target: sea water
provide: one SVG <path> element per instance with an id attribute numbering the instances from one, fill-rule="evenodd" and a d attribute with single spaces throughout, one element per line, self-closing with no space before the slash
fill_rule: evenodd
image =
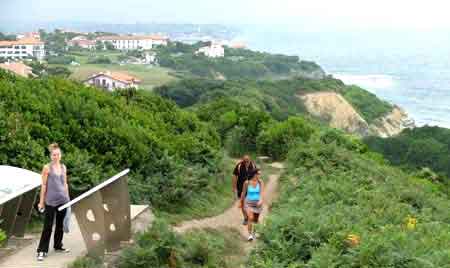
<path id="1" fill-rule="evenodd" d="M 267 29 L 259 27 L 244 27 L 238 39 L 247 43 L 249 48 L 267 52 L 297 55 L 303 60 L 315 61 L 324 68 L 326 72 L 343 81 L 347 84 L 355 84 L 368 90 L 383 99 L 404 108 L 419 126 L 426 125 L 434 125 L 450 128 L 450 30 L 418 31 L 391 31 L 387 30 L 365 31 L 311 31 L 307 29 L 302 29 L 285 31 L 279 28 Z"/>

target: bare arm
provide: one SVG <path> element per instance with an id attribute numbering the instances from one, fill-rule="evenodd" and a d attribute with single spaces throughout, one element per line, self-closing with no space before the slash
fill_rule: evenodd
<path id="1" fill-rule="evenodd" d="M 265 187 L 264 183 L 261 179 L 260 182 L 260 199 L 258 203 L 260 204 L 258 205 L 262 205 L 264 203 L 264 199 Z"/>
<path id="2" fill-rule="evenodd" d="M 49 172 L 49 168 L 47 165 L 43 167 L 42 174 L 41 173 L 42 180 L 40 196 L 39 208 L 41 209 L 44 208 L 45 204 L 45 199 L 47 188 L 47 181 Z"/>
<path id="3" fill-rule="evenodd" d="M 67 196 L 70 197 L 69 192 L 68 182 L 67 177 L 67 171 L 65 166 L 64 169 L 64 185 Z"/>
<path id="4" fill-rule="evenodd" d="M 235 175 L 233 175 L 232 180 L 232 188 L 233 192 L 236 192 L 237 190 L 237 176 Z"/>
<path id="5" fill-rule="evenodd" d="M 242 205 L 247 194 L 248 181 L 245 181 L 244 185 L 243 186 L 243 190 L 241 194 L 241 203 Z"/>

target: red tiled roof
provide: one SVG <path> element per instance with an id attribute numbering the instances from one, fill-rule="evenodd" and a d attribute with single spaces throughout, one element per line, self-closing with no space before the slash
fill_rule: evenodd
<path id="1" fill-rule="evenodd" d="M 32 68 L 26 65 L 21 62 L 11 62 L 9 63 L 4 63 L 0 64 L 0 68 L 11 71 L 18 75 L 25 77 L 27 77 L 30 75 L 32 75 Z"/>
<path id="2" fill-rule="evenodd" d="M 45 43 L 35 38 L 23 38 L 15 41 L 0 41 L 0 46 L 4 46 L 19 45 L 42 45 Z"/>
<path id="3" fill-rule="evenodd" d="M 108 40 L 168 40 L 168 38 L 163 36 L 157 35 L 139 35 L 141 36 L 135 35 L 118 35 L 116 36 L 102 36 L 97 38 L 97 40 L 107 41 Z"/>
<path id="4" fill-rule="evenodd" d="M 129 75 L 125 73 L 117 72 L 102 72 L 95 74 L 88 78 L 87 80 L 89 80 L 99 76 L 107 76 L 115 80 L 117 80 L 128 84 L 133 83 L 140 83 L 141 81 L 137 78 L 133 76 Z"/>

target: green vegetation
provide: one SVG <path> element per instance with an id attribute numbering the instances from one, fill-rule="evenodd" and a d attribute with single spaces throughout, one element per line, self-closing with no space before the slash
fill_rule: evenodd
<path id="1" fill-rule="evenodd" d="M 347 86 L 339 91 L 342 95 L 358 112 L 370 125 L 374 120 L 387 114 L 392 110 L 392 105 L 391 105 L 385 101 L 380 100 L 377 96 L 359 87 L 355 86 Z"/>
<path id="2" fill-rule="evenodd" d="M 363 154 L 343 148 L 334 142 L 327 144 L 320 141 L 321 137 L 317 136 L 292 148 L 288 158 L 288 172 L 282 184 L 281 197 L 267 220 L 262 232 L 261 244 L 251 256 L 248 267 L 260 268 L 271 267 L 422 267 L 448 267 L 450 255 L 450 218 L 448 212 L 450 205 L 447 196 L 443 195 L 431 181 L 412 177 L 382 163 L 370 153 Z"/>
<path id="3" fill-rule="evenodd" d="M 103 268 L 104 266 L 102 260 L 100 259 L 89 257 L 78 257 L 74 262 L 69 265 L 69 268 Z"/>
<path id="4" fill-rule="evenodd" d="M 307 121 L 301 117 L 291 117 L 287 120 L 282 122 L 276 122 L 270 125 L 266 126 L 257 138 L 257 143 L 258 151 L 263 155 L 271 156 L 273 159 L 277 160 L 284 159 L 289 149 L 290 148 L 300 141 L 308 141 L 311 136 L 316 129 Z"/>
<path id="5" fill-rule="evenodd" d="M 235 157 L 239 157 L 250 152 L 256 152 L 256 139 L 262 129 L 269 121 L 273 120 L 267 112 L 256 110 L 250 107 L 242 106 L 239 103 L 228 98 L 222 98 L 198 107 L 195 111 L 200 119 L 214 126 L 220 134 L 222 141 L 222 143 L 230 154 Z"/>
<path id="6" fill-rule="evenodd" d="M 75 57 L 71 56 L 47 56 L 46 60 L 48 64 L 56 64 L 67 65 L 71 63 L 76 60 Z"/>
<path id="7" fill-rule="evenodd" d="M 154 90 L 162 96 L 173 100 L 182 107 L 188 107 L 193 105 L 207 103 L 220 98 L 226 97 L 245 106 L 258 110 L 267 112 L 277 120 L 284 120 L 293 115 L 302 114 L 306 112 L 303 103 L 298 96 L 304 94 L 322 91 L 333 91 L 342 94 L 356 109 L 366 121 L 370 122 L 392 110 L 392 106 L 379 99 L 374 95 L 360 88 L 353 86 L 347 86 L 339 80 L 329 78 L 318 80 L 302 78 L 297 78 L 274 81 L 241 80 L 231 81 L 222 81 L 202 79 L 186 79 L 166 84 Z"/>
<path id="8" fill-rule="evenodd" d="M 310 62 L 302 61 L 296 56 L 272 55 L 274 54 L 255 52 L 250 50 L 226 48 L 225 53 L 225 57 L 212 59 L 196 52 L 201 47 L 211 45 L 207 42 L 200 42 L 193 45 L 189 45 L 177 42 L 171 42 L 166 46 L 161 46 L 156 49 L 160 65 L 169 68 L 182 72 L 187 72 L 195 76 L 207 78 L 221 78 L 232 79 L 251 78 L 255 79 L 275 77 L 286 77 L 300 75 L 309 75 L 314 72 L 317 72 L 319 76 L 323 76 L 323 71 L 317 64 Z"/>
<path id="9" fill-rule="evenodd" d="M 171 267 L 210 268 L 227 268 L 236 267 L 236 262 L 232 260 L 234 255 L 239 255 L 243 250 L 239 242 L 240 236 L 238 233 L 231 231 L 220 232 L 215 230 L 196 230 L 181 236 L 171 231 L 166 223 L 157 220 L 149 231 L 137 237 L 135 245 L 124 252 L 121 257 L 118 268 L 141 268 L 154 267 L 167 268 Z"/>
<path id="10" fill-rule="evenodd" d="M 142 81 L 140 87 L 144 89 L 151 89 L 163 85 L 177 79 L 171 75 L 170 70 L 164 68 L 158 67 L 150 67 L 143 65 L 139 65 L 127 64 L 123 65 L 113 64 L 83 64 L 80 66 L 70 66 L 69 69 L 72 73 L 70 78 L 74 79 L 78 81 L 83 81 L 87 79 L 90 75 L 100 72 L 110 71 L 114 71 L 123 72 L 132 75 L 136 77 Z"/>
<path id="11" fill-rule="evenodd" d="M 364 140 L 371 150 L 380 153 L 393 164 L 401 166 L 408 170 L 416 171 L 426 175 L 426 168 L 430 168 L 433 171 L 438 173 L 437 176 L 427 176 L 434 180 L 438 180 L 450 186 L 450 130 L 445 128 L 433 127 L 426 126 L 418 128 L 404 130 L 400 135 L 384 139 L 376 137 L 369 137 Z"/>
<path id="12" fill-rule="evenodd" d="M 14 41 L 16 40 L 16 36 L 11 34 L 5 34 L 1 32 L 0 33 L 0 41 Z"/>
<path id="13" fill-rule="evenodd" d="M 235 162 L 226 155 L 224 155 L 216 164 L 220 167 L 218 173 L 209 175 L 209 183 L 201 191 L 191 192 L 193 196 L 189 206 L 182 206 L 169 212 L 163 211 L 156 211 L 156 216 L 165 219 L 172 224 L 176 224 L 186 220 L 203 218 L 217 215 L 228 209 L 233 202 L 234 197 L 231 193 L 232 186 L 231 185 L 231 171 L 233 170 Z M 195 174 L 196 170 L 190 169 L 191 175 Z"/>
<path id="14" fill-rule="evenodd" d="M 0 245 L 3 245 L 4 241 L 6 241 L 7 237 L 4 231 L 0 229 Z"/>
<path id="15" fill-rule="evenodd" d="M 90 64 L 111 64 L 112 62 L 112 61 L 109 57 L 105 56 L 96 56 L 88 58 L 87 63 Z"/>
<path id="16" fill-rule="evenodd" d="M 128 101 L 123 97 L 58 78 L 36 80 L 22 79 L 0 70 L 0 136 L 2 140 L 0 144 L 0 163 L 21 167 L 39 172 L 43 164 L 48 161 L 48 155 L 45 149 L 50 142 L 58 142 L 64 150 L 64 159 L 69 169 L 71 193 L 75 195 L 84 191 L 113 174 L 126 168 L 132 169 L 130 184 L 132 200 L 141 203 L 149 202 L 157 209 L 175 212 L 185 206 L 189 206 L 196 193 L 207 191 L 211 185 L 216 183 L 220 167 L 218 164 L 221 160 L 219 136 L 214 129 L 203 123 L 192 113 L 178 109 L 175 105 L 152 94 L 140 90 Z"/>

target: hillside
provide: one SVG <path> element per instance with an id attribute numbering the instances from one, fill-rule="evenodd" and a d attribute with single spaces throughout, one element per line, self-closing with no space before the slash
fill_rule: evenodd
<path id="1" fill-rule="evenodd" d="M 131 168 L 130 189 L 133 202 L 151 203 L 157 218 L 152 228 L 136 237 L 134 244 L 121 253 L 116 268 L 167 267 L 236 267 L 235 262 L 254 268 L 293 267 L 448 267 L 450 236 L 449 200 L 441 182 L 390 166 L 382 155 L 374 152 L 358 137 L 328 127 L 325 120 L 307 113 L 308 106 L 298 97 L 308 94 L 330 94 L 366 122 L 375 122 L 394 108 L 361 89 L 349 88 L 336 79 L 315 80 L 301 78 L 276 81 L 241 80 L 237 81 L 220 81 L 196 79 L 184 80 L 158 88 L 157 93 L 129 90 L 111 93 L 60 78 L 24 79 L 0 71 L 0 164 L 14 165 L 37 171 L 48 161 L 46 146 L 51 142 L 59 142 L 63 149 L 63 158 L 69 170 L 71 193 L 76 195 L 121 169 Z M 287 169 L 280 182 L 279 199 L 275 201 L 259 231 L 260 235 L 248 259 L 239 234 L 232 230 L 214 229 L 195 230 L 181 234 L 175 233 L 169 225 L 172 215 L 184 211 L 203 211 L 191 217 L 206 214 L 219 214 L 232 204 L 229 181 L 230 165 L 223 158 L 224 149 L 237 157 L 244 153 L 263 154 L 286 163 Z M 444 147 L 430 142 L 429 136 L 443 144 L 448 141 L 448 132 L 428 128 L 426 132 L 404 131 L 424 140 L 413 146 L 424 149 Z M 85 261 L 84 268 L 103 267 L 98 261 Z M 264 165 L 263 174 L 267 176 L 270 172 Z M 184 109 L 164 98 L 172 99 Z"/>
<path id="2" fill-rule="evenodd" d="M 214 181 L 209 178 L 220 172 L 222 157 L 219 136 L 213 128 L 202 122 L 192 113 L 179 109 L 176 105 L 153 94 L 143 91 L 113 94 L 59 78 L 39 79 L 25 79 L 14 76 L 0 70 L 0 164 L 17 166 L 39 172 L 48 159 L 46 148 L 52 142 L 58 142 L 63 148 L 65 161 L 69 170 L 71 193 L 76 195 L 88 189 L 111 175 L 129 167 L 132 171 L 130 185 L 133 202 L 150 203 L 156 208 L 167 211 L 175 211 L 189 206 L 192 198 L 192 191 L 207 193 Z M 161 187 L 167 190 L 161 192 Z"/>
<path id="3" fill-rule="evenodd" d="M 450 185 L 450 130 L 445 128 L 424 126 L 426 127 L 415 128 L 411 130 L 406 130 L 394 137 L 383 139 L 375 137 L 369 137 L 364 140 L 370 149 L 380 153 L 394 165 L 402 166 L 407 170 L 413 170 L 420 176 L 444 183 L 446 186 Z"/>
<path id="4" fill-rule="evenodd" d="M 450 220 L 448 212 L 450 205 L 448 196 L 443 194 L 433 182 L 409 175 L 382 162 L 379 157 L 369 152 L 363 153 L 349 150 L 338 144 L 325 142 L 323 138 L 318 137 L 292 147 L 288 159 L 288 171 L 283 180 L 280 199 L 273 209 L 262 231 L 261 244 L 250 256 L 248 267 L 256 268 L 281 267 L 449 267 Z"/>
<path id="5" fill-rule="evenodd" d="M 313 62 L 305 61 L 301 60 L 296 56 L 277 55 L 268 53 L 258 52 L 247 49 L 239 49 L 228 47 L 224 47 L 224 57 L 214 58 L 210 58 L 197 53 L 198 49 L 205 46 L 209 46 L 211 42 L 200 42 L 190 45 L 179 42 L 169 42 L 168 46 L 159 46 L 156 51 L 159 64 L 163 67 L 170 68 L 178 72 L 182 77 L 190 76 L 213 79 L 276 79 L 296 76 L 320 79 L 325 77 L 325 73 L 320 66 Z"/>
<path id="6" fill-rule="evenodd" d="M 199 79 L 186 79 L 168 84 L 155 89 L 155 92 L 162 96 L 173 100 L 182 107 L 200 106 L 206 103 L 223 98 L 235 101 L 253 109 L 266 112 L 276 119 L 283 120 L 292 115 L 308 114 L 330 125 L 352 133 L 364 136 L 371 134 L 385 137 L 397 134 L 402 130 L 413 125 L 407 114 L 399 108 L 379 99 L 373 94 L 361 88 L 354 86 L 347 86 L 339 80 L 328 77 L 324 79 L 293 78 L 275 81 L 256 81 L 252 80 L 222 81 Z"/>

